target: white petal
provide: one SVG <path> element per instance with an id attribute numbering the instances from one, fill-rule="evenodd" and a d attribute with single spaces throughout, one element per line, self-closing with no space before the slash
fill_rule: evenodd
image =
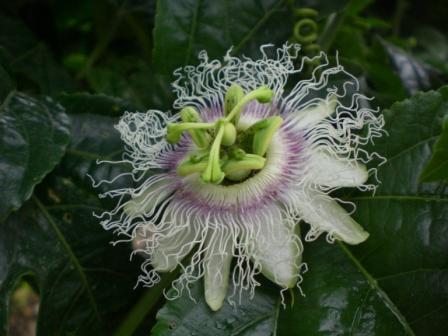
<path id="1" fill-rule="evenodd" d="M 151 183 L 148 187 L 144 189 L 142 193 L 129 201 L 124 205 L 123 211 L 128 215 L 132 217 L 137 216 L 143 214 L 151 214 L 162 201 L 166 199 L 173 190 L 170 184 L 172 184 L 172 180 L 168 179 L 161 179 Z"/>
<path id="2" fill-rule="evenodd" d="M 286 223 L 281 214 L 279 209 L 280 216 L 273 216 L 272 220 L 261 224 L 259 228 L 256 238 L 253 242 L 254 249 L 250 253 L 253 260 L 261 265 L 261 271 L 266 277 L 280 286 L 286 288 L 291 288 L 296 284 L 299 272 L 301 261 L 302 247 L 299 239 L 298 224 L 294 230 L 292 225 Z"/>
<path id="3" fill-rule="evenodd" d="M 215 311 L 219 310 L 222 306 L 226 296 L 228 287 L 230 270 L 234 246 L 231 237 L 215 233 L 215 237 L 213 237 L 207 242 L 205 258 L 205 272 L 204 276 L 205 298 L 207 303 L 212 310 Z"/>
<path id="4" fill-rule="evenodd" d="M 185 227 L 178 227 L 175 228 L 165 236 L 157 238 L 156 245 L 151 256 L 151 263 L 155 270 L 163 272 L 174 270 L 181 261 L 191 250 L 195 244 L 195 234 L 193 230 Z"/>
<path id="5" fill-rule="evenodd" d="M 337 104 L 337 100 L 335 96 L 327 100 L 322 101 L 317 104 L 299 111 L 297 113 L 297 126 L 300 128 L 305 129 L 313 126 L 317 124 L 324 119 L 335 113 Z"/>
<path id="6" fill-rule="evenodd" d="M 310 181 L 319 185 L 331 187 L 356 187 L 365 183 L 368 178 L 367 168 L 362 164 L 351 162 L 345 159 L 341 159 L 330 155 L 322 151 L 317 151 L 312 153 L 309 159 L 310 170 L 309 171 Z"/>
<path id="7" fill-rule="evenodd" d="M 156 232 L 156 227 L 153 223 L 149 223 L 144 226 L 137 227 L 135 233 L 135 237 L 133 240 L 133 249 L 143 257 L 151 259 L 151 264 L 155 270 L 163 272 L 174 270 L 181 261 L 191 250 L 195 243 L 195 234 L 188 229 L 180 227 L 174 228 L 167 234 L 162 237 L 159 233 Z"/>
<path id="8" fill-rule="evenodd" d="M 330 233 L 336 238 L 350 244 L 358 244 L 367 239 L 369 235 L 337 202 L 327 195 L 321 192 L 310 189 L 308 189 L 297 205 L 301 214 L 303 219 L 311 225 L 313 229 L 317 229 L 319 231 L 325 231 Z"/>

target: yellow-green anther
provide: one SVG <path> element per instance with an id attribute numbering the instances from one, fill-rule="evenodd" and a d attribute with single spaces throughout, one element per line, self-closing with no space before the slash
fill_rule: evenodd
<path id="1" fill-rule="evenodd" d="M 184 161 L 177 167 L 177 171 L 178 175 L 182 176 L 186 176 L 194 173 L 198 173 L 203 172 L 206 168 L 208 163 L 208 159 L 209 158 L 205 157 L 201 161 L 193 162 L 192 160 L 188 160 L 188 159 Z"/>
<path id="2" fill-rule="evenodd" d="M 237 132 L 235 127 L 232 123 L 228 122 L 224 124 L 224 132 L 222 140 L 222 144 L 225 146 L 230 146 L 234 144 L 236 139 Z"/>
<path id="3" fill-rule="evenodd" d="M 264 156 L 266 152 L 274 134 L 280 126 L 283 121 L 282 117 L 276 116 L 266 119 L 259 123 L 263 123 L 262 127 L 258 128 L 255 133 L 253 139 L 252 150 L 253 148 L 253 153 L 262 156 Z"/>
<path id="4" fill-rule="evenodd" d="M 185 130 L 204 130 L 213 128 L 216 125 L 213 123 L 203 123 L 191 122 L 187 122 L 185 123 L 169 123 L 167 126 L 167 133 L 166 138 L 168 142 L 173 144 L 177 143 L 180 139 L 182 134 Z"/>
<path id="5" fill-rule="evenodd" d="M 208 157 L 209 154 L 208 151 L 200 151 L 202 152 L 197 152 L 189 157 L 189 161 L 192 163 L 199 163 L 199 162 L 204 160 L 205 157 Z"/>
<path id="6" fill-rule="evenodd" d="M 225 120 L 230 121 L 238 119 L 241 111 L 244 106 L 252 100 L 256 99 L 259 103 L 266 103 L 271 102 L 274 95 L 274 92 L 266 86 L 263 86 L 259 88 L 250 92 L 239 100 L 239 101 L 233 108 L 230 113 L 226 116 Z"/>
<path id="7" fill-rule="evenodd" d="M 252 154 L 245 154 L 244 158 L 240 160 L 231 159 L 226 162 L 223 166 L 223 170 L 226 176 L 230 180 L 240 180 L 242 176 L 244 179 L 251 170 L 259 170 L 263 168 L 265 164 L 266 159 L 258 155 Z"/>
<path id="8" fill-rule="evenodd" d="M 187 129 L 194 143 L 200 148 L 204 148 L 208 146 L 210 142 L 210 137 L 206 130 L 202 129 Z M 181 110 L 180 115 L 183 122 L 186 123 L 192 122 L 197 123 L 202 123 L 202 119 L 200 117 L 199 113 L 192 107 L 186 107 Z"/>
<path id="9" fill-rule="evenodd" d="M 216 136 L 210 150 L 210 154 L 207 165 L 204 172 L 200 175 L 204 182 L 207 182 L 217 184 L 221 183 L 226 175 L 221 171 L 220 160 L 220 150 L 222 138 L 224 134 L 224 127 L 223 123 L 220 123 L 218 129 Z"/>
<path id="10" fill-rule="evenodd" d="M 234 84 L 230 86 L 230 87 L 227 91 L 225 96 L 224 103 L 224 115 L 227 116 L 244 96 L 244 91 L 242 87 L 236 84 Z M 238 114 L 235 118 L 235 124 L 238 124 L 239 115 Z"/>

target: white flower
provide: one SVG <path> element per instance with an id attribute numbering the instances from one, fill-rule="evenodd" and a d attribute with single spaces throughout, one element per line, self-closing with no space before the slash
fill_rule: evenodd
<path id="1" fill-rule="evenodd" d="M 373 190 L 375 186 L 366 182 L 376 169 L 369 170 L 363 165 L 375 157 L 359 147 L 382 135 L 383 118 L 368 107 L 366 98 L 357 92 L 359 83 L 339 65 L 331 67 L 324 53 L 318 57 L 321 63 L 314 70 L 310 79 L 291 83 L 303 72 L 305 59 L 297 69 L 293 66 L 299 49 L 298 45 L 285 45 L 277 51 L 267 46 L 261 48 L 262 59 L 232 57 L 229 50 L 223 62 L 208 59 L 206 52 L 200 52 L 200 63 L 197 67 L 189 66 L 174 71 L 178 79 L 172 84 L 177 97 L 173 107 L 183 111 L 173 114 L 150 110 L 145 113 L 125 113 L 116 127 L 126 145 L 123 161 L 133 164 L 132 177 L 138 186 L 110 191 L 101 195 L 119 199 L 116 208 L 99 216 L 105 229 L 114 230 L 127 241 L 133 241 L 135 250 L 146 255 L 139 281 L 149 286 L 159 281 L 159 273 L 182 267 L 181 277 L 172 284 L 180 293 L 190 283 L 204 277 L 206 301 L 213 310 L 219 309 L 227 295 L 228 282 L 233 281 L 235 290 L 249 289 L 252 294 L 258 283 L 254 276 L 260 272 L 284 289 L 297 285 L 302 262 L 301 257 L 303 248 L 299 235 L 299 221 L 303 220 L 311 226 L 305 237 L 308 242 L 326 231 L 328 240 L 339 239 L 350 244 L 359 244 L 369 236 L 328 193 L 342 187 L 355 187 L 361 190 Z M 267 57 L 272 51 L 276 51 L 275 57 Z"/>

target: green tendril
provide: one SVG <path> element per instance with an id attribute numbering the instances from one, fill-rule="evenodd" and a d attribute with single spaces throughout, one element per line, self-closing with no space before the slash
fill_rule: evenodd
<path id="1" fill-rule="evenodd" d="M 295 8 L 293 2 L 291 2 L 291 7 L 293 14 L 297 19 L 293 27 L 292 32 L 292 41 L 302 44 L 302 49 L 305 54 L 311 57 L 318 55 L 321 50 L 321 46 L 318 43 L 319 35 L 318 26 L 316 21 L 319 15 L 318 11 L 312 8 L 302 8 L 304 7 Z M 310 61 L 311 65 L 318 65 L 320 61 L 316 59 L 311 62 Z"/>
<path id="2" fill-rule="evenodd" d="M 226 116 L 230 114 L 230 113 L 238 103 L 244 96 L 244 91 L 242 87 L 236 84 L 232 84 L 226 93 L 224 101 L 224 115 Z M 237 125 L 239 121 L 239 115 L 235 116 L 235 125 Z"/>
<path id="3" fill-rule="evenodd" d="M 217 184 L 221 183 L 225 177 L 225 174 L 222 172 L 220 164 L 220 149 L 221 143 L 224 133 L 224 124 L 220 123 L 216 136 L 210 150 L 210 154 L 208 162 L 206 167 L 204 171 L 201 176 L 202 180 L 206 182 Z"/>
<path id="4" fill-rule="evenodd" d="M 311 43 L 317 40 L 318 36 L 317 29 L 318 29 L 317 25 L 315 21 L 309 18 L 305 18 L 300 20 L 294 25 L 294 27 L 293 34 L 295 39 L 300 43 L 307 44 Z"/>
<path id="5" fill-rule="evenodd" d="M 294 15 L 295 15 L 298 17 L 308 17 L 316 19 L 318 16 L 318 11 L 314 10 L 316 9 L 308 8 L 295 8 L 293 11 Z"/>

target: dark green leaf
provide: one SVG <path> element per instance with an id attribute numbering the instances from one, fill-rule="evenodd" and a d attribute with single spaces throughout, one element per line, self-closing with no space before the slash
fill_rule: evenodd
<path id="1" fill-rule="evenodd" d="M 0 334 L 5 333 L 9 296 L 15 285 L 25 274 L 37 284 L 41 299 L 37 329 L 37 335 L 111 335 L 141 293 L 141 288 L 134 290 L 141 260 L 129 261 L 130 244 L 123 244 L 113 247 L 108 243 L 115 238 L 99 225 L 99 219 L 93 217 L 92 213 L 110 209 L 107 200 L 99 200 L 86 175 L 88 173 L 99 179 L 111 177 L 126 171 L 127 166 L 106 167 L 96 165 L 96 158 L 119 158 L 123 147 L 118 133 L 112 126 L 118 119 L 94 113 L 107 111 L 109 105 L 122 107 L 120 99 L 83 94 L 63 95 L 62 100 L 70 114 L 72 125 L 72 138 L 67 153 L 58 169 L 44 181 L 26 207 L 9 218 L 0 228 L 0 323 Z M 152 297 L 155 301 L 160 297 L 162 288 L 155 288 Z M 117 186 L 124 181 L 118 181 Z"/>
<path id="2" fill-rule="evenodd" d="M 45 94 L 53 96 L 63 91 L 68 91 L 73 88 L 73 84 L 64 69 L 60 68 L 56 63 L 52 55 L 44 45 L 36 40 L 32 33 L 19 21 L 0 13 L 0 36 L 1 58 L 7 61 L 12 71 L 11 75 L 18 78 L 18 88 L 23 91 Z"/>
<path id="3" fill-rule="evenodd" d="M 419 29 L 416 33 L 417 45 L 417 49 L 414 53 L 417 57 L 427 64 L 431 65 L 443 73 L 448 74 L 448 40 L 444 34 L 437 30 L 429 27 Z"/>
<path id="4" fill-rule="evenodd" d="M 4 67 L 3 67 L 0 62 L 0 76 L 1 80 L 0 85 L 0 101 L 4 101 L 4 100 L 7 96 L 14 88 L 14 84 L 9 74 Z"/>
<path id="5" fill-rule="evenodd" d="M 210 57 L 222 58 L 228 49 L 233 46 L 233 53 L 247 52 L 252 53 L 254 49 L 258 50 L 259 46 L 266 43 L 276 43 L 281 44 L 285 42 L 291 34 L 292 26 L 291 15 L 285 1 L 279 0 L 266 0 L 258 1 L 252 0 L 236 1 L 220 1 L 214 2 L 198 0 L 178 1 L 174 0 L 158 1 L 155 30 L 154 35 L 154 62 L 159 73 L 170 76 L 173 70 L 184 65 L 197 63 L 197 54 L 205 48 Z"/>
<path id="6" fill-rule="evenodd" d="M 135 108 L 122 99 L 109 96 L 102 94 L 91 94 L 83 92 L 78 93 L 68 94 L 63 94 L 58 97 L 59 102 L 66 108 L 67 114 L 77 114 L 81 113 L 85 114 L 90 113 L 105 116 L 121 116 L 126 111 L 133 111 Z"/>
<path id="7" fill-rule="evenodd" d="M 309 271 L 304 274 L 304 281 L 302 287 L 305 296 L 296 295 L 294 307 L 280 310 L 277 332 L 277 336 L 313 335 L 398 335 L 412 334 L 406 331 L 410 328 L 401 314 L 394 304 L 376 282 L 359 263 L 347 248 L 343 244 L 331 245 L 321 238 L 319 241 L 305 246 L 304 258 L 309 266 Z"/>
<path id="8" fill-rule="evenodd" d="M 385 113 L 387 130 L 391 136 L 382 138 L 375 147 L 378 152 L 389 159 L 381 168 L 378 175 L 382 183 L 374 197 L 360 196 L 356 198 L 358 207 L 355 217 L 371 234 L 368 240 L 354 249 L 355 254 L 397 306 L 417 335 L 445 335 L 448 318 L 448 308 L 446 304 L 448 297 L 448 237 L 446 227 L 448 216 L 448 199 L 435 184 L 418 185 L 418 175 L 431 153 L 431 147 L 436 135 L 440 134 L 441 120 L 448 109 L 448 87 L 439 90 L 419 94 L 402 102 L 396 103 Z"/>
<path id="9" fill-rule="evenodd" d="M 172 93 L 170 87 L 170 82 L 155 73 L 151 66 L 139 59 L 130 57 L 122 57 L 120 58 L 111 58 L 101 66 L 97 66 L 87 74 L 87 79 L 91 87 L 96 91 L 113 96 L 122 97 L 137 107 L 144 110 L 151 109 L 166 109 L 170 107 L 172 102 Z"/>
<path id="10" fill-rule="evenodd" d="M 15 285 L 25 275 L 32 278 L 37 284 L 41 300 L 40 304 L 37 331 L 38 335 L 72 334 L 77 335 L 103 335 L 107 329 L 117 324 L 112 316 L 131 303 L 137 293 L 133 289 L 138 271 L 136 265 L 129 262 L 129 249 L 124 245 L 115 248 L 107 244 L 113 237 L 101 228 L 97 219 L 92 216 L 92 211 L 102 211 L 102 205 L 93 193 L 84 191 L 75 185 L 69 177 L 53 177 L 39 189 L 38 193 L 27 206 L 18 213 L 11 216 L 0 228 L 0 267 L 2 271 L 0 275 L 0 333 L 4 333 L 7 327 L 8 302 L 9 296 Z"/>
<path id="11" fill-rule="evenodd" d="M 366 39 L 365 33 L 362 28 L 356 26 L 344 25 L 339 31 L 334 42 L 334 48 L 341 51 L 340 56 L 343 64 L 348 66 L 352 73 L 354 67 L 360 69 L 354 73 L 360 79 L 366 79 L 366 83 L 363 85 L 366 93 L 371 96 L 375 96 L 375 102 L 383 107 L 389 106 L 396 101 L 406 98 L 407 94 L 406 89 L 391 63 L 390 59 L 383 46 L 377 38 L 371 45 Z"/>
<path id="12" fill-rule="evenodd" d="M 438 194 L 438 186 L 431 184 L 420 186 L 417 181 L 418 173 L 430 154 L 430 149 L 436 135 L 440 133 L 441 119 L 448 109 L 448 88 L 443 88 L 436 92 L 421 93 L 411 98 L 395 104 L 385 114 L 387 135 L 378 140 L 373 148 L 389 160 L 378 169 L 378 176 L 382 183 L 374 196 L 363 194 L 346 199 L 357 203 L 357 210 L 353 216 L 370 232 L 369 240 L 358 246 L 349 248 L 341 243 L 329 244 L 323 239 L 305 245 L 304 261 L 310 266 L 301 285 L 305 297 L 295 291 L 295 303 L 293 308 L 281 309 L 272 331 L 278 336 L 313 335 L 428 335 L 445 335 L 448 318 L 448 237 L 446 226 L 448 219 L 448 197 Z M 166 333 L 170 321 L 179 322 L 183 330 L 193 331 L 206 329 L 201 321 L 211 321 L 215 318 L 204 302 L 199 292 L 199 305 L 186 304 L 184 298 L 166 304 L 159 317 Z M 257 290 L 255 300 L 265 299 L 264 291 Z M 191 311 L 201 318 L 197 320 L 189 316 Z M 271 311 L 276 309 L 275 301 L 271 301 Z M 214 335 L 216 331 L 212 328 L 209 335 Z"/>
<path id="13" fill-rule="evenodd" d="M 337 12 L 341 12 L 350 2 L 350 0 L 339 0 L 331 1 L 309 0 L 293 0 L 295 7 L 300 8 L 311 8 L 317 10 L 319 14 L 319 17 L 325 17 L 332 13 Z M 359 0 L 364 1 L 366 0 Z"/>
<path id="14" fill-rule="evenodd" d="M 118 118 L 114 118 L 96 114 L 82 113 L 78 115 L 71 115 L 72 128 L 74 136 L 67 150 L 67 154 L 61 165 L 63 170 L 68 171 L 77 184 L 85 188 L 90 188 L 92 181 L 89 175 L 96 181 L 100 181 L 106 179 L 111 179 L 123 172 L 129 171 L 130 167 L 125 164 L 116 165 L 106 164 L 97 165 L 96 160 L 120 160 L 123 152 L 123 144 L 114 125 L 118 122 Z M 122 178 L 117 181 L 116 186 L 129 186 L 133 183 L 131 179 Z M 110 189 L 111 185 L 102 185 L 98 192 Z"/>
<path id="15" fill-rule="evenodd" d="M 447 326 L 448 310 L 446 303 L 448 296 L 448 238 L 445 225 L 448 219 L 448 198 L 435 194 L 437 190 L 435 185 L 420 186 L 417 181 L 418 173 L 430 154 L 430 148 L 436 134 L 440 132 L 440 119 L 448 108 L 448 88 L 443 88 L 437 92 L 424 93 L 395 104 L 385 113 L 386 129 L 390 135 L 380 139 L 373 148 L 389 160 L 377 171 L 382 183 L 374 196 L 362 195 L 348 199 L 356 202 L 357 208 L 354 216 L 370 233 L 369 239 L 364 243 L 349 249 L 343 245 L 335 246 L 319 246 L 320 242 L 306 245 L 304 259 L 309 264 L 309 272 L 304 275 L 303 290 L 306 296 L 296 298 L 297 305 L 291 310 L 280 311 L 280 335 L 335 335 L 348 334 L 371 335 L 444 335 Z M 294 324 L 296 332 L 292 333 L 281 326 Z"/>
<path id="16" fill-rule="evenodd" d="M 388 110 L 384 112 L 386 119 L 386 128 L 389 134 L 375 141 L 376 146 L 371 149 L 381 150 L 381 154 L 389 160 L 381 168 L 378 173 L 381 184 L 378 191 L 383 194 L 409 195 L 428 194 L 434 194 L 437 189 L 437 184 L 418 184 L 418 177 L 431 155 L 431 148 L 436 138 L 441 132 L 442 118 L 448 110 L 448 87 L 444 87 L 437 91 L 430 91 L 426 93 L 420 93 L 409 99 L 396 103 Z"/>
<path id="17" fill-rule="evenodd" d="M 432 156 L 429 162 L 428 162 L 420 176 L 420 180 L 423 182 L 427 182 L 442 181 L 448 182 L 448 124 L 446 120 L 444 129 L 442 133 L 437 139 L 433 147 L 433 151 Z"/>
<path id="18" fill-rule="evenodd" d="M 158 321 L 156 325 L 153 329 L 151 335 L 156 336 L 182 336 L 186 335 L 205 336 L 213 335 L 214 336 L 270 336 L 274 328 L 276 311 L 279 309 L 276 296 L 277 290 L 265 286 L 257 290 L 257 295 L 250 301 L 247 292 L 243 292 L 242 301 L 236 307 L 232 307 L 227 301 L 218 312 L 212 312 L 206 304 L 204 300 L 202 281 L 198 281 L 191 289 L 191 296 L 197 300 L 196 305 L 185 291 L 182 297 L 173 301 L 168 301 L 165 305 L 158 313 L 157 317 Z M 232 299 L 238 300 L 238 295 Z M 234 289 L 230 286 L 229 291 Z M 172 289 L 169 294 L 173 294 Z"/>
<path id="19" fill-rule="evenodd" d="M 367 7 L 375 1 L 372 0 L 351 0 L 353 1 L 349 1 L 349 2 L 345 9 L 347 15 L 349 15 L 353 16 L 357 15 L 361 12 Z"/>
<path id="20" fill-rule="evenodd" d="M 35 99 L 23 94 L 11 92 L 0 108 L 0 219 L 5 218 L 8 213 L 19 208 L 23 202 L 31 197 L 34 187 L 58 164 L 64 153 L 70 137 L 69 121 L 62 107 L 54 102 L 49 98 Z"/>
<path id="21" fill-rule="evenodd" d="M 383 40 L 381 42 L 384 47 L 395 70 L 409 94 L 414 94 L 418 91 L 426 90 L 430 88 L 430 79 L 428 74 L 422 63 L 420 62 L 411 55 L 407 53 L 403 50 Z"/>

